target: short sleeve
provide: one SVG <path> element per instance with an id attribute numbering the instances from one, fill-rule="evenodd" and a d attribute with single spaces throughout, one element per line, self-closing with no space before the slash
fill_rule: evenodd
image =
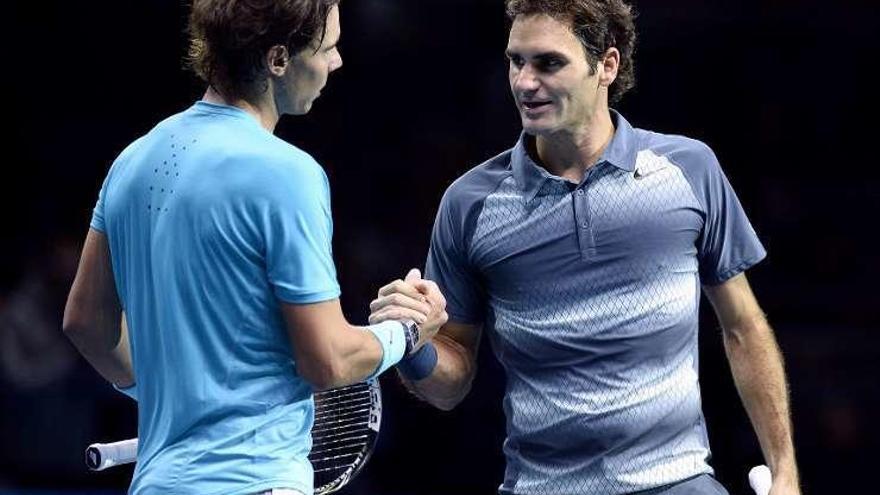
<path id="1" fill-rule="evenodd" d="M 263 186 L 267 192 L 267 218 L 263 221 L 266 256 L 266 267 L 268 279 L 277 297 L 285 302 L 302 304 L 320 302 L 337 298 L 340 294 L 332 253 L 332 222 L 328 179 L 320 166 L 313 161 L 298 160 L 290 165 L 285 165 L 266 177 Z"/>
<path id="2" fill-rule="evenodd" d="M 425 277 L 436 282 L 447 301 L 447 311 L 451 321 L 467 324 L 480 324 L 484 322 L 486 301 L 478 270 L 470 263 L 465 247 L 467 240 L 467 226 L 473 222 L 467 222 L 466 213 L 455 207 L 455 192 L 451 187 L 444 196 L 434 223 L 429 251 L 426 264 Z"/>
<path id="3" fill-rule="evenodd" d="M 103 233 L 107 232 L 106 202 L 113 186 L 114 178 L 124 166 L 139 147 L 144 138 L 143 137 L 134 141 L 121 152 L 114 161 L 107 174 L 102 184 L 92 215 L 90 223 L 90 227 Z"/>
<path id="4" fill-rule="evenodd" d="M 705 209 L 705 222 L 703 231 L 698 242 L 699 270 L 702 283 L 706 285 L 717 285 L 752 267 L 766 256 L 766 252 L 751 224 L 742 206 L 711 149 L 704 145 L 698 151 L 703 163 L 701 168 L 704 173 L 696 190 Z"/>
<path id="5" fill-rule="evenodd" d="M 101 188 L 99 192 L 97 201 L 93 210 L 92 217 L 90 223 L 90 227 L 105 234 L 106 232 L 105 213 L 105 200 L 110 180 L 110 174 L 108 173 L 104 180 Z"/>

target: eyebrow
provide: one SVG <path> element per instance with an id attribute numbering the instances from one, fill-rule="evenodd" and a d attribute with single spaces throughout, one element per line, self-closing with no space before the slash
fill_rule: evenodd
<path id="1" fill-rule="evenodd" d="M 568 56 L 560 52 L 553 50 L 550 51 L 542 52 L 532 55 L 531 59 L 532 58 L 537 59 L 542 59 L 557 58 L 567 60 Z M 519 53 L 508 49 L 509 50 L 505 50 L 505 55 L 509 58 L 515 55 L 521 56 L 523 55 Z"/>

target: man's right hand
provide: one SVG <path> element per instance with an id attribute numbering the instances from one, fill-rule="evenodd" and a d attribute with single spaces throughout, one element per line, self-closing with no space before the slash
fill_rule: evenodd
<path id="1" fill-rule="evenodd" d="M 448 316 L 446 312 L 446 301 L 436 284 L 432 281 L 422 279 L 418 269 L 411 269 L 404 280 L 397 279 L 378 290 L 378 296 L 370 304 L 371 313 L 368 323 L 373 324 L 388 320 L 413 320 L 419 325 L 420 335 L 419 341 L 415 347 L 417 349 L 430 340 L 448 320 Z"/>

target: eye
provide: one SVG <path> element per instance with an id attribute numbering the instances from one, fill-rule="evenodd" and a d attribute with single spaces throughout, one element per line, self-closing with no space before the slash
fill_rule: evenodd
<path id="1" fill-rule="evenodd" d="M 561 58 L 555 57 L 540 58 L 536 65 L 539 70 L 543 72 L 555 72 L 563 67 L 568 63 Z"/>
<path id="2" fill-rule="evenodd" d="M 520 68 L 524 65 L 524 61 L 522 57 L 518 55 L 514 54 L 512 54 L 507 57 L 511 65 L 516 66 L 514 67 Z"/>

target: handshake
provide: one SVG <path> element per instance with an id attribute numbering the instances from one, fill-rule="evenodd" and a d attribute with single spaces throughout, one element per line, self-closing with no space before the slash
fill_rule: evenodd
<path id="1" fill-rule="evenodd" d="M 387 321 L 414 321 L 419 327 L 418 338 L 413 347 L 411 353 L 415 353 L 438 332 L 441 327 L 447 322 L 446 301 L 435 282 L 421 278 L 421 272 L 417 269 L 411 269 L 403 280 L 398 279 L 380 288 L 377 297 L 370 304 L 371 313 L 368 321 L 372 325 Z"/>

